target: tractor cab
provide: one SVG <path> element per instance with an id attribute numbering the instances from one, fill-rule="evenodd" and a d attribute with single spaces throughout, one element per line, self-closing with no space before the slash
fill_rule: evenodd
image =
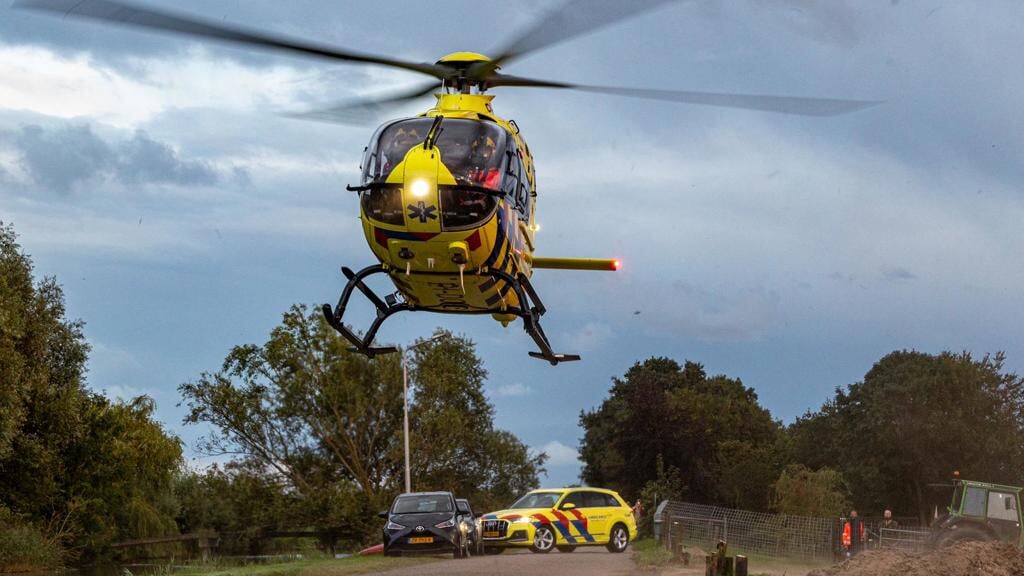
<path id="1" fill-rule="evenodd" d="M 939 547 L 962 541 L 1002 541 L 1024 546 L 1024 535 L 1021 530 L 1022 522 L 1020 495 L 1024 488 L 965 480 L 955 477 L 953 481 L 953 496 L 946 515 L 935 524 L 933 534 L 933 543 Z"/>

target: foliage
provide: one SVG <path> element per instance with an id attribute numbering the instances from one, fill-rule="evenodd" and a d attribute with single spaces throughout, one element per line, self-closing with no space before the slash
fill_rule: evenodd
<path id="1" fill-rule="evenodd" d="M 765 508 L 768 485 L 777 472 L 761 465 L 776 460 L 768 457 L 779 437 L 779 425 L 757 401 L 756 393 L 738 380 L 722 376 L 708 377 L 701 365 L 688 361 L 682 366 L 667 358 L 652 358 L 635 365 L 621 378 L 615 378 L 608 398 L 595 410 L 581 414 L 580 421 L 584 434 L 581 445 L 582 477 L 588 484 L 611 487 L 631 498 L 639 494 L 650 478 L 657 478 L 659 455 L 667 468 L 677 468 L 688 499 L 698 502 L 740 501 Z M 751 486 L 747 496 L 744 475 L 749 473 L 766 480 L 759 486 Z M 733 465 L 727 460 L 738 454 L 758 461 Z"/>
<path id="2" fill-rule="evenodd" d="M 59 544 L 46 536 L 42 530 L 20 519 L 5 508 L 0 507 L 0 572 L 21 572 L 55 568 L 60 566 L 62 552 Z"/>
<path id="3" fill-rule="evenodd" d="M 84 340 L 81 322 L 66 320 L 62 290 L 54 278 L 47 278 L 34 285 L 31 260 L 21 252 L 12 227 L 0 226 L 0 381 L 4 384 L 0 388 L 0 501 L 16 512 L 42 519 L 59 507 L 63 498 L 61 480 L 66 477 L 63 455 L 85 432 L 84 417 L 89 400 L 83 384 L 88 347 Z"/>
<path id="4" fill-rule="evenodd" d="M 805 415 L 790 428 L 795 460 L 814 468 L 829 466 L 841 471 L 854 494 L 854 504 L 864 510 L 876 511 L 891 507 L 896 514 L 914 514 L 926 518 L 937 496 L 930 491 L 927 484 L 946 480 L 954 469 L 962 471 L 962 477 L 1017 485 L 1024 476 L 1024 381 L 1015 374 L 1003 372 L 1003 354 L 975 359 L 968 353 L 955 354 L 948 352 L 934 355 L 913 351 L 898 351 L 881 358 L 860 382 L 838 391 L 818 412 Z"/>
<path id="5" fill-rule="evenodd" d="M 291 517 L 316 527 L 357 526 L 369 537 L 379 526 L 373 514 L 386 507 L 402 487 L 403 469 L 402 426 L 403 417 L 401 357 L 395 354 L 370 359 L 347 350 L 347 343 L 338 337 L 317 311 L 294 305 L 263 346 L 247 345 L 233 348 L 218 373 L 207 373 L 179 387 L 189 411 L 185 422 L 211 424 L 215 430 L 201 445 L 210 453 L 240 455 L 295 496 Z M 544 457 L 529 457 L 526 447 L 511 434 L 492 429 L 493 410 L 482 392 L 485 371 L 470 341 L 443 332 L 440 341 L 417 347 L 410 359 L 411 393 L 411 446 L 414 489 L 448 489 L 477 500 L 474 504 L 480 509 L 488 499 L 506 499 L 536 485 Z M 305 514 L 295 514 L 296 507 L 304 508 Z"/>
<path id="6" fill-rule="evenodd" d="M 526 445 L 511 433 L 494 429 L 492 424 L 494 411 L 483 392 L 486 373 L 471 341 L 439 331 L 435 336 L 443 336 L 436 343 L 415 348 L 412 355 L 412 373 L 415 383 L 411 422 L 416 433 L 411 436 L 411 452 L 415 457 L 413 490 L 445 489 L 467 498 L 481 511 L 506 506 L 523 493 L 537 486 L 537 477 L 542 470 L 546 455 L 531 456 Z"/>
<path id="7" fill-rule="evenodd" d="M 667 565 L 674 560 L 672 553 L 655 540 L 651 538 L 643 538 L 645 539 L 634 540 L 630 545 L 633 551 L 633 559 L 639 568 L 645 570 Z"/>
<path id="8" fill-rule="evenodd" d="M 20 251 L 13 228 L 0 225 L 0 380 L 5 384 L 0 387 L 0 505 L 44 528 L 46 539 L 62 541 L 72 551 L 95 557 L 113 540 L 174 532 L 171 479 L 181 460 L 181 445 L 154 420 L 152 401 L 144 397 L 127 402 L 113 402 L 85 388 L 85 365 L 89 348 L 82 333 L 82 322 L 66 320 L 62 289 L 52 277 L 34 283 L 31 260 Z"/>
<path id="9" fill-rule="evenodd" d="M 641 529 L 648 527 L 654 528 L 652 521 L 658 503 L 667 500 L 682 500 L 687 488 L 682 481 L 679 469 L 673 466 L 666 468 L 662 456 L 658 455 L 656 462 L 656 476 L 647 482 L 639 494 L 643 511 L 643 518 L 647 522 L 641 522 Z"/>
<path id="10" fill-rule="evenodd" d="M 792 464 L 786 467 L 772 486 L 772 508 L 779 513 L 792 515 L 827 518 L 844 516 L 849 509 L 849 490 L 840 472 L 829 468 L 823 468 L 815 471 L 799 464 Z"/>
<path id="11" fill-rule="evenodd" d="M 768 510 L 770 492 L 765 488 L 771 485 L 778 473 L 780 466 L 777 445 L 765 443 L 758 445 L 745 440 L 728 440 L 717 443 L 715 459 L 711 467 L 713 477 L 716 478 L 716 488 L 719 503 L 732 508 L 751 510 Z"/>

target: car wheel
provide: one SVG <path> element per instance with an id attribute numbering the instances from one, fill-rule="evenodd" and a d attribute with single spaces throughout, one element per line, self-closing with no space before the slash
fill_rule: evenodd
<path id="1" fill-rule="evenodd" d="M 575 546 L 556 546 L 557 550 L 560 552 L 565 553 L 569 553 L 573 552 L 576 548 Z"/>
<path id="2" fill-rule="evenodd" d="M 628 531 L 624 525 L 620 524 L 617 524 L 612 528 L 607 548 L 610 552 L 617 553 L 625 552 L 629 542 L 629 536 Z"/>
<path id="3" fill-rule="evenodd" d="M 536 529 L 534 540 L 530 550 L 537 553 L 548 553 L 554 548 L 555 542 L 555 535 L 550 526 L 542 525 Z"/>

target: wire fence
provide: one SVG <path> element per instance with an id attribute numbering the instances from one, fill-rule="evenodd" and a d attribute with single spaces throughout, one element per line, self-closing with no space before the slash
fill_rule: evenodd
<path id="1" fill-rule="evenodd" d="M 843 554 L 842 533 L 846 520 L 842 518 L 825 518 L 763 513 L 682 502 L 668 502 L 660 509 L 661 539 L 669 549 L 674 550 L 681 545 L 710 550 L 720 541 L 726 541 L 732 549 L 765 557 L 785 559 L 834 560 Z M 883 547 L 916 552 L 924 550 L 928 544 L 929 530 L 915 527 L 882 528 L 880 520 L 864 519 L 865 535 L 860 549 Z"/>
<path id="2" fill-rule="evenodd" d="M 923 552 L 928 548 L 931 532 L 925 529 L 903 528 L 899 529 L 885 528 L 879 528 L 878 547 L 885 548 L 903 550 L 909 552 Z"/>
<path id="3" fill-rule="evenodd" d="M 670 546 L 682 544 L 711 550 L 721 539 L 727 541 L 730 547 L 747 553 L 776 558 L 832 559 L 839 548 L 840 520 L 754 512 L 681 502 L 670 502 L 662 510 L 663 532 Z"/>

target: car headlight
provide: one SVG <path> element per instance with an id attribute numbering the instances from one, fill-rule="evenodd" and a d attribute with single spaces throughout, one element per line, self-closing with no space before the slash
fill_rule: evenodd
<path id="1" fill-rule="evenodd" d="M 450 528 L 454 526 L 455 524 L 455 519 L 453 518 L 443 522 L 435 525 L 436 528 Z"/>
<path id="2" fill-rule="evenodd" d="M 511 521 L 510 523 L 513 524 L 528 524 L 531 522 L 531 518 L 529 517 L 524 516 Z"/>
<path id="3" fill-rule="evenodd" d="M 389 520 L 386 525 L 386 530 L 401 530 L 406 528 L 406 527 Z"/>

